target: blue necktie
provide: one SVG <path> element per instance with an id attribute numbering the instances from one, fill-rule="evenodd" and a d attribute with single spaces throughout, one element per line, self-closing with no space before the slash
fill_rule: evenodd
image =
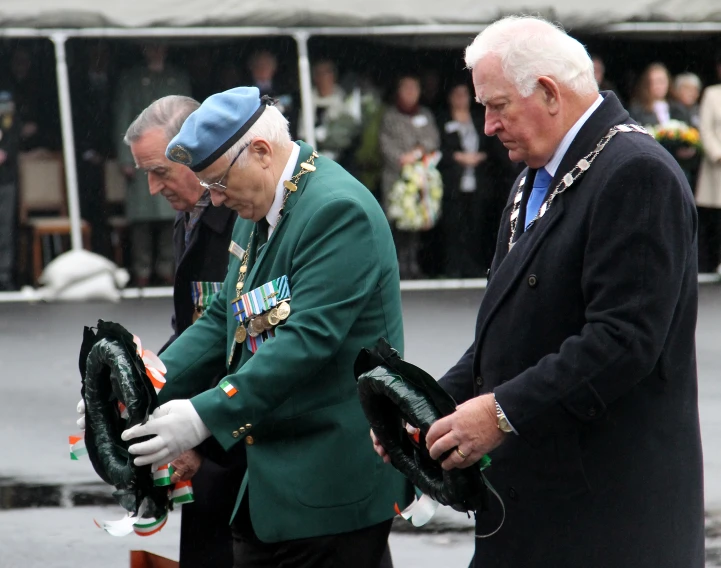
<path id="1" fill-rule="evenodd" d="M 537 170 L 531 194 L 527 202 L 525 222 L 525 228 L 527 228 L 530 223 L 535 217 L 543 203 L 552 179 L 552 177 L 544 167 Z"/>

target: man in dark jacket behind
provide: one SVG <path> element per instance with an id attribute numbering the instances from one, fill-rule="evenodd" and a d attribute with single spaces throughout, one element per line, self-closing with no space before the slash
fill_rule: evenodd
<path id="1" fill-rule="evenodd" d="M 232 231 L 237 215 L 228 208 L 210 206 L 210 199 L 191 170 L 166 158 L 165 150 L 169 142 L 179 131 L 186 118 L 199 107 L 199 102 L 183 96 L 166 96 L 154 102 L 139 115 L 126 131 L 125 142 L 129 145 L 138 169 L 147 175 L 151 195 L 161 194 L 178 212 L 174 228 L 174 247 L 175 261 L 173 333 L 161 352 L 169 345 L 202 314 L 220 288 L 227 272 L 228 252 Z M 195 501 L 182 507 L 180 562 L 181 568 L 229 568 L 233 565 L 231 536 L 229 523 L 234 502 L 245 468 L 244 445 L 229 456 L 212 437 L 194 450 L 190 450 L 173 462 L 175 473 L 171 481 L 192 480 Z M 217 385 L 217 381 L 204 387 L 208 389 Z"/>
<path id="2" fill-rule="evenodd" d="M 697 310 L 697 221 L 692 193 L 685 176 L 670 154 L 632 120 L 612 92 L 598 92 L 590 59 L 582 45 L 551 24 L 540 19 L 510 17 L 488 26 L 465 52 L 477 98 L 486 108 L 485 133 L 498 136 L 508 150 L 510 159 L 527 165 L 513 186 L 503 217 L 488 286 L 478 314 L 475 336 L 466 353 L 440 382 L 459 404 L 455 412 L 433 424 L 426 437 L 432 458 L 449 452 L 442 465 L 446 469 L 472 467 L 489 451 L 493 463 L 486 473 L 505 504 L 505 524 L 491 537 L 477 539 L 473 566 L 488 568 L 702 568 L 704 564 L 703 467 L 698 414 L 695 338 Z M 477 533 L 488 534 L 501 522 L 501 507 L 497 503 L 477 517 Z"/>

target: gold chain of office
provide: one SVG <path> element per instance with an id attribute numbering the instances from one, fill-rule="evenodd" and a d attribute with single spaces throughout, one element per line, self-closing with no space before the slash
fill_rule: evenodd
<path id="1" fill-rule="evenodd" d="M 621 124 L 611 128 L 592 151 L 583 158 L 567 173 L 563 177 L 552 192 L 547 196 L 539 210 L 526 227 L 526 231 L 547 212 L 556 196 L 566 191 L 580 177 L 588 170 L 596 158 L 616 134 L 633 132 L 651 135 L 645 128 L 635 124 Z M 523 192 L 526 177 L 524 176 L 520 181 L 515 197 L 510 217 L 511 233 L 508 246 L 509 251 L 514 247 Z"/>
<path id="2" fill-rule="evenodd" d="M 299 181 L 302 176 L 317 170 L 313 160 L 318 157 L 317 151 L 313 151 L 306 162 L 301 162 L 299 172 L 283 183 L 285 191 L 283 202 L 280 210 L 278 220 L 282 217 L 288 197 L 297 190 Z M 241 296 L 247 271 L 248 258 L 256 231 L 251 231 L 249 241 L 244 254 L 239 271 L 237 282 L 235 287 L 236 291 L 236 299 Z"/>

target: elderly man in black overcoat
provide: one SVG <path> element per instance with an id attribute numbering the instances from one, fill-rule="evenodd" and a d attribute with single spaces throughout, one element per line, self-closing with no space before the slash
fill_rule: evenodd
<path id="1" fill-rule="evenodd" d="M 160 194 L 178 211 L 174 228 L 174 250 L 175 260 L 173 333 L 161 352 L 169 345 L 199 317 L 218 291 L 227 273 L 228 249 L 237 215 L 226 207 L 213 207 L 193 171 L 166 158 L 165 151 L 168 143 L 179 131 L 186 118 L 199 107 L 199 102 L 185 96 L 166 96 L 156 101 L 144 110 L 128 128 L 124 141 L 129 145 L 137 167 L 147 175 L 151 194 Z M 173 463 L 175 473 L 171 481 L 192 480 L 195 502 L 182 507 L 180 547 L 180 568 L 229 568 L 233 565 L 231 536 L 229 524 L 237 492 L 245 469 L 245 455 L 243 447 L 231 456 L 213 439 L 209 439 L 196 449 L 188 451 Z"/>
<path id="2" fill-rule="evenodd" d="M 473 566 L 488 568 L 700 568 L 704 566 L 703 472 L 698 413 L 694 333 L 697 314 L 697 222 L 692 193 L 674 158 L 633 122 L 612 92 L 598 93 L 591 61 L 581 44 L 542 19 L 510 17 L 488 26 L 465 52 L 478 100 L 486 107 L 485 134 L 499 136 L 513 160 L 527 164 L 513 186 L 504 212 L 488 287 L 482 302 L 472 345 L 440 382 L 459 404 L 455 413 L 434 423 L 426 441 L 434 458 L 449 452 L 442 465 L 445 469 L 471 467 L 488 451 L 493 461 L 486 474 L 505 504 L 505 523 L 495 535 L 477 539 Z M 503 518 L 498 502 L 477 517 L 477 534 L 489 534 Z"/>

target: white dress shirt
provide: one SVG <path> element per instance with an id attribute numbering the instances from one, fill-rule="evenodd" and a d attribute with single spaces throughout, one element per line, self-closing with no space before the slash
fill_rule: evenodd
<path id="1" fill-rule="evenodd" d="M 582 127 L 596 109 L 600 106 L 603 101 L 603 97 L 599 94 L 597 98 L 587 111 L 583 114 L 566 134 L 550 160 L 544 167 L 553 179 L 561 162 L 571 144 Z"/>
<path id="2" fill-rule="evenodd" d="M 268 239 L 270 238 L 278 222 L 283 204 L 285 191 L 284 182 L 291 179 L 300 153 L 300 148 L 298 144 L 293 143 L 293 148 L 287 163 L 283 171 L 275 191 L 275 198 L 267 215 L 266 219 L 269 225 L 268 234 Z"/>

